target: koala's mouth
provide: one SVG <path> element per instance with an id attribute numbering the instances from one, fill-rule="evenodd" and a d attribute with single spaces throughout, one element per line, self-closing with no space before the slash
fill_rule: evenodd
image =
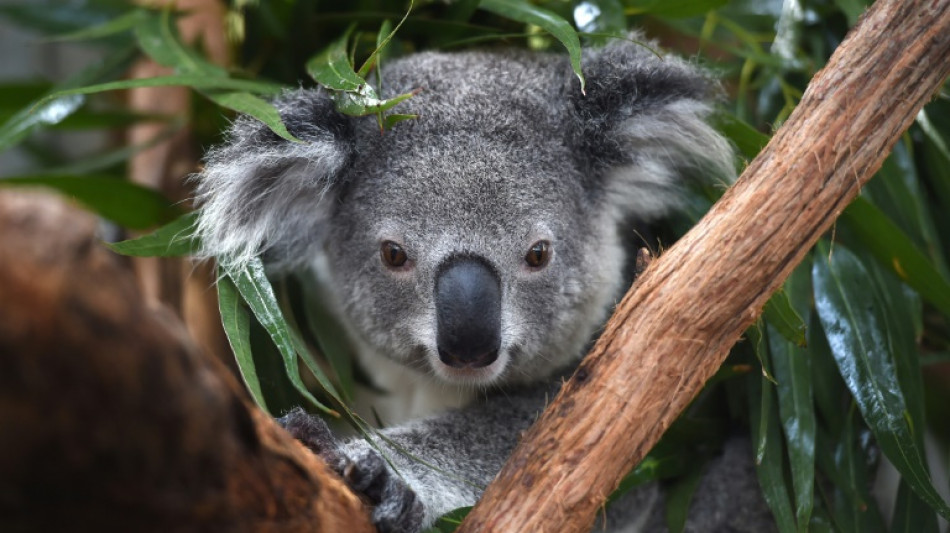
<path id="1" fill-rule="evenodd" d="M 477 385 L 488 385 L 498 380 L 504 372 L 508 364 L 509 357 L 506 351 L 501 350 L 493 361 L 483 366 L 450 364 L 438 355 L 428 357 L 430 366 L 437 377 L 449 383 Z"/>

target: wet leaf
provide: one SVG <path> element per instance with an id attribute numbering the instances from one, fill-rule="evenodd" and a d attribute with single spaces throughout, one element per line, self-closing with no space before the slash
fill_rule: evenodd
<path id="1" fill-rule="evenodd" d="M 884 330 L 886 323 L 873 293 L 867 289 L 873 282 L 867 271 L 855 255 L 841 245 L 836 245 L 831 260 L 827 244 L 820 242 L 813 272 L 816 308 L 840 373 L 883 451 L 917 494 L 942 515 L 950 518 L 950 509 L 933 488 L 921 448 L 918 446 L 915 431 L 908 423 L 908 409 L 897 376 L 889 343 Z"/>
<path id="2" fill-rule="evenodd" d="M 815 441 L 816 422 L 812 394 L 811 370 L 809 354 L 801 348 L 781 337 L 773 328 L 769 328 L 768 335 L 772 367 L 777 384 L 778 407 L 789 456 L 790 468 L 796 504 L 796 519 L 799 531 L 807 531 L 813 506 L 814 495 Z"/>
<path id="3" fill-rule="evenodd" d="M 784 456 L 779 419 L 774 404 L 774 385 L 764 377 L 750 376 L 750 420 L 753 442 L 758 442 L 761 448 L 756 458 L 755 469 L 767 504 L 771 510 L 780 533 L 791 533 L 796 531 L 795 518 L 784 472 Z M 757 402 L 755 398 L 761 398 L 761 402 Z"/>

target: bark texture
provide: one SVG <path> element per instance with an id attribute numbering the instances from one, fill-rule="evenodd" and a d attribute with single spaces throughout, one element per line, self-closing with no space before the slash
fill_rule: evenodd
<path id="1" fill-rule="evenodd" d="M 620 304 L 599 342 L 525 438 L 459 530 L 463 532 L 513 531 L 564 532 L 589 530 L 598 511 L 624 474 L 639 462 L 718 368 L 734 343 L 761 312 L 762 306 L 882 163 L 891 147 L 950 72 L 950 0 L 878 0 L 811 83 L 794 113 L 733 187 L 694 229 L 652 264 Z"/>
<path id="2" fill-rule="evenodd" d="M 162 304 L 147 304 L 124 259 L 109 252 L 95 240 L 96 219 L 50 195 L 0 190 L 0 531 L 207 531 L 290 532 L 373 531 L 361 503 L 320 460 L 249 403 L 245 393 L 223 364 L 193 346 L 180 321 Z"/>

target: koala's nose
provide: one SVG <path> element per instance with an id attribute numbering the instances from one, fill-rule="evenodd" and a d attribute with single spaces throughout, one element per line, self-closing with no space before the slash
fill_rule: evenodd
<path id="1" fill-rule="evenodd" d="M 501 291 L 498 276 L 483 260 L 473 257 L 460 257 L 449 260 L 443 264 L 436 278 L 435 289 L 435 300 L 437 315 L 437 341 L 440 360 L 447 365 L 458 368 L 471 367 L 477 368 L 487 366 L 497 359 L 500 342 Z"/>

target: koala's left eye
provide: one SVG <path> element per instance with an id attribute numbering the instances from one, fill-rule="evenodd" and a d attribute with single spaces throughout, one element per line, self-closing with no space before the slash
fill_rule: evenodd
<path id="1" fill-rule="evenodd" d="M 530 268 L 540 269 L 547 265 L 550 259 L 550 242 L 542 240 L 537 242 L 532 245 L 525 257 L 525 261 Z"/>
<path id="2" fill-rule="evenodd" d="M 398 268 L 404 266 L 408 259 L 407 255 L 403 248 L 398 244 L 392 241 L 384 241 L 381 245 L 380 253 L 382 261 L 388 266 L 394 268 Z"/>

